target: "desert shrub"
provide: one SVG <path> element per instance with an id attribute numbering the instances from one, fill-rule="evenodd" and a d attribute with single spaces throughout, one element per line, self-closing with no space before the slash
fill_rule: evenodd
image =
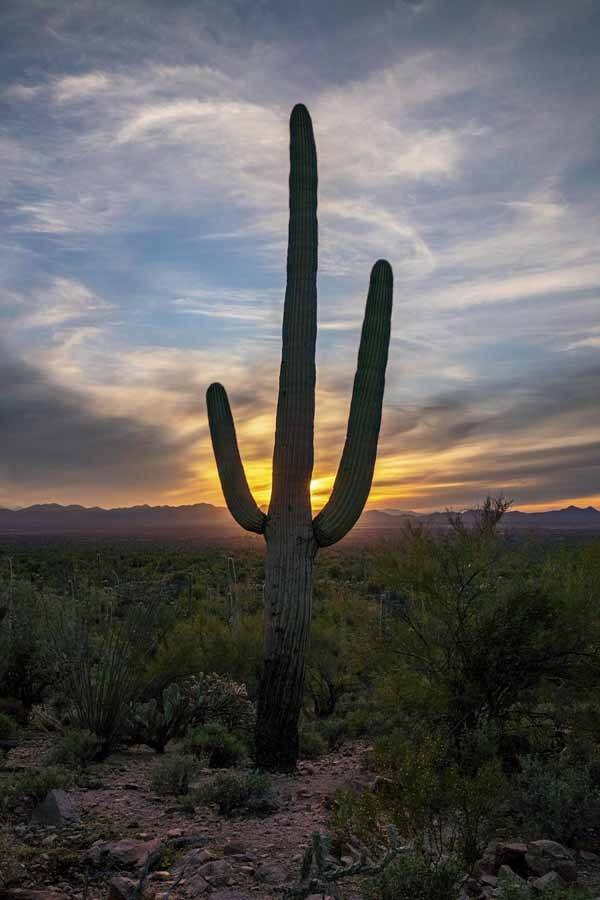
<path id="1" fill-rule="evenodd" d="M 255 723 L 255 708 L 248 696 L 246 685 L 213 672 L 199 677 L 194 680 L 197 685 L 198 694 L 202 696 L 202 700 L 194 714 L 194 722 L 207 723 L 217 722 L 224 726 L 230 731 L 247 740 L 252 737 Z"/>
<path id="2" fill-rule="evenodd" d="M 75 727 L 92 732 L 99 739 L 99 757 L 107 755 L 123 735 L 130 706 L 139 695 L 143 685 L 147 657 L 156 644 L 163 614 L 160 607 L 161 593 L 151 584 L 136 583 L 107 591 L 90 588 L 76 589 L 58 605 L 54 605 L 47 610 L 47 624 L 52 661 L 69 722 Z"/>
<path id="3" fill-rule="evenodd" d="M 179 622 L 164 635 L 160 645 L 147 670 L 148 677 L 162 688 L 174 680 L 180 682 L 201 672 L 213 672 L 223 677 L 248 686 L 251 696 L 255 695 L 262 663 L 262 615 L 258 613 L 243 618 L 243 626 L 234 632 L 223 619 L 212 613 L 202 612 L 191 619 Z"/>
<path id="4" fill-rule="evenodd" d="M 369 763 L 379 776 L 374 792 L 348 793 L 339 797 L 330 819 L 330 828 L 340 848 L 351 842 L 353 834 L 372 849 L 385 844 L 388 824 L 393 824 L 402 839 L 409 840 L 417 850 L 438 860 L 450 855 L 461 856 L 467 866 L 475 862 L 493 831 L 499 812 L 500 801 L 506 790 L 506 780 L 497 761 L 483 764 L 474 775 L 466 774 L 448 758 L 447 749 L 439 739 L 421 739 L 409 744 L 395 736 L 379 741 Z"/>
<path id="5" fill-rule="evenodd" d="M 43 625 L 42 602 L 33 592 L 29 584 L 16 580 L 12 585 L 11 614 L 6 616 L 0 625 L 0 696 L 12 698 L 22 704 L 25 710 L 29 710 L 33 704 L 41 702 L 53 680 L 53 673 L 46 663 L 44 650 L 46 635 Z M 0 592 L 4 585 L 0 584 Z"/>
<path id="6" fill-rule="evenodd" d="M 151 786 L 157 793 L 167 795 L 184 796 L 189 793 L 189 784 L 198 770 L 198 761 L 196 757 L 188 754 L 178 753 L 171 753 L 164 756 L 155 763 L 151 775 Z"/>
<path id="7" fill-rule="evenodd" d="M 514 779 L 511 811 L 517 825 L 522 831 L 532 837 L 540 837 L 552 839 L 571 846 L 578 836 L 591 829 L 597 829 L 600 825 L 600 787 L 595 783 L 590 763 L 581 762 L 576 765 L 541 757 L 533 756 L 522 760 L 521 773 Z"/>
<path id="8" fill-rule="evenodd" d="M 455 860 L 442 860 L 434 861 L 425 856 L 416 854 L 407 854 L 394 861 L 375 878 L 368 880 L 364 886 L 364 900 L 454 900 L 459 897 L 461 873 L 460 867 Z"/>
<path id="9" fill-rule="evenodd" d="M 571 683 L 590 640 L 582 605 L 564 593 L 550 590 L 547 580 L 542 579 L 534 557 L 520 544 L 517 548 L 499 534 L 496 528 L 507 506 L 506 501 L 488 499 L 471 521 L 450 515 L 446 534 L 432 534 L 422 528 L 408 529 L 400 549 L 380 551 L 374 567 L 382 581 L 405 598 L 386 631 L 385 640 L 396 661 L 386 678 L 391 715 L 403 713 L 408 721 L 421 722 L 426 728 L 444 729 L 449 746 L 454 745 L 456 761 L 460 763 L 464 737 L 474 730 L 493 724 L 499 740 L 511 717 L 535 706 L 548 683 Z"/>
<path id="10" fill-rule="evenodd" d="M 323 736 L 315 723 L 305 721 L 302 722 L 299 730 L 300 748 L 300 758 L 309 760 L 318 758 L 326 754 L 329 748 L 328 742 Z"/>
<path id="11" fill-rule="evenodd" d="M 210 767 L 215 768 L 227 768 L 236 766 L 247 756 L 248 748 L 241 738 L 231 732 L 222 724 L 218 722 L 209 722 L 205 725 L 196 727 L 189 734 L 184 745 L 187 751 L 197 756 L 207 757 Z"/>
<path id="12" fill-rule="evenodd" d="M 13 718 L 3 713 L 0 713 L 0 741 L 8 741 L 14 738 L 17 732 L 17 724 Z"/>
<path id="13" fill-rule="evenodd" d="M 68 790 L 76 786 L 79 782 L 79 774 L 75 771 L 62 766 L 48 766 L 35 769 L 25 769 L 0 781 L 0 811 L 11 812 L 22 799 L 29 799 L 37 803 L 42 801 L 49 791 L 57 789 Z"/>
<path id="14" fill-rule="evenodd" d="M 158 698 L 152 698 L 146 702 L 140 702 L 133 705 L 127 725 L 128 738 L 133 743 L 143 743 L 160 753 L 164 752 L 165 747 L 170 740 L 183 735 L 193 714 L 193 706 L 189 692 L 174 682 L 162 690 Z"/>
<path id="15" fill-rule="evenodd" d="M 98 756 L 100 745 L 98 738 L 91 731 L 76 729 L 68 729 L 56 742 L 48 754 L 46 761 L 49 766 L 61 765 L 71 769 L 84 768 Z"/>
<path id="16" fill-rule="evenodd" d="M 231 816 L 245 812 L 257 815 L 273 811 L 273 803 L 270 797 L 272 783 L 270 777 L 265 773 L 257 771 L 248 771 L 244 772 L 226 772 L 220 773 L 209 783 L 200 788 L 196 795 L 198 801 L 206 803 L 215 803 L 222 815 Z"/>
<path id="17" fill-rule="evenodd" d="M 312 704 L 314 716 L 318 719 L 325 719 L 337 712 L 340 705 L 350 693 L 355 693 L 364 681 L 374 677 L 375 667 L 372 650 L 372 639 L 375 631 L 373 613 L 363 596 L 358 596 L 349 588 L 341 592 L 339 583 L 321 582 L 315 585 L 314 618 L 308 651 L 305 690 L 306 697 Z M 355 640 L 358 632 L 361 636 L 361 641 Z"/>

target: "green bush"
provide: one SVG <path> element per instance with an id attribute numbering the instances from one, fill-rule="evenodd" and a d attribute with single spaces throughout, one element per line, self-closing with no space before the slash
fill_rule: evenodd
<path id="1" fill-rule="evenodd" d="M 299 730 L 300 748 L 300 759 L 313 760 L 325 755 L 329 749 L 327 740 L 322 735 L 315 722 L 303 722 Z"/>
<path id="2" fill-rule="evenodd" d="M 226 772 L 218 774 L 211 782 L 200 788 L 196 795 L 196 799 L 205 803 L 215 803 L 222 815 L 229 816 L 245 812 L 259 815 L 274 811 L 274 805 L 270 795 L 272 783 L 271 778 L 267 774 L 256 771 L 246 772 Z"/>
<path id="3" fill-rule="evenodd" d="M 385 868 L 380 875 L 366 883 L 364 893 L 365 900 L 454 900 L 459 897 L 460 890 L 461 870 L 456 861 L 448 860 L 433 861 L 422 855 L 412 854 L 401 857 Z"/>
<path id="4" fill-rule="evenodd" d="M 135 704 L 132 708 L 127 728 L 129 740 L 134 743 L 146 744 L 159 753 L 163 753 L 169 741 L 183 735 L 193 714 L 194 705 L 190 693 L 176 683 L 172 683 L 163 689 L 157 698 L 152 698 L 148 701 Z"/>
<path id="5" fill-rule="evenodd" d="M 205 756 L 208 760 L 210 767 L 215 768 L 227 768 L 237 766 L 247 755 L 247 746 L 238 736 L 232 733 L 223 725 L 216 722 L 212 722 L 194 729 L 189 735 L 184 744 L 187 751 L 198 756 Z"/>
<path id="6" fill-rule="evenodd" d="M 156 762 L 151 774 L 151 786 L 157 793 L 166 795 L 185 796 L 189 793 L 190 782 L 198 771 L 198 759 L 193 755 L 178 753 L 172 753 L 164 756 Z"/>
<path id="7" fill-rule="evenodd" d="M 69 729 L 61 736 L 49 752 L 46 760 L 47 764 L 52 766 L 61 765 L 71 769 L 84 768 L 96 758 L 100 750 L 100 743 L 97 737 L 88 730 Z"/>
<path id="8" fill-rule="evenodd" d="M 7 778 L 0 780 L 0 811 L 12 812 L 22 799 L 29 799 L 36 803 L 41 802 L 52 789 L 69 790 L 76 786 L 80 778 L 79 773 L 62 766 L 49 766 L 36 769 L 26 769 L 21 772 L 13 774 Z"/>
<path id="9" fill-rule="evenodd" d="M 15 720 L 11 717 L 3 713 L 0 713 L 0 741 L 5 741 L 13 739 L 15 737 L 17 730 L 17 726 Z"/>
<path id="10" fill-rule="evenodd" d="M 522 760 L 522 770 L 514 780 L 514 791 L 511 806 L 511 810 L 517 826 L 530 837 L 540 837 L 552 839 L 571 846 L 579 835 L 600 826 L 600 788 L 594 781 L 594 775 L 591 764 L 582 762 L 576 766 L 554 760 L 533 756 Z"/>
<path id="11" fill-rule="evenodd" d="M 485 844 L 493 833 L 499 811 L 499 804 L 506 791 L 506 781 L 497 761 L 482 765 L 474 775 L 466 775 L 448 756 L 448 750 L 440 739 L 415 737 L 411 743 L 405 743 L 398 734 L 379 742 L 369 761 L 371 767 L 379 776 L 376 790 L 339 796 L 331 816 L 329 827 L 339 848 L 350 842 L 354 834 L 372 850 L 385 845 L 388 825 L 393 824 L 401 838 L 410 840 L 419 851 L 433 854 L 438 860 L 451 855 L 460 856 L 468 867 L 478 859 Z"/>
<path id="12" fill-rule="evenodd" d="M 106 589 L 74 585 L 72 594 L 48 606 L 46 627 L 48 632 L 49 658 L 54 668 L 59 692 L 57 700 L 64 707 L 68 721 L 78 728 L 92 732 L 99 740 L 99 757 L 105 757 L 123 737 L 131 704 L 137 700 L 144 685 L 147 658 L 157 643 L 168 611 L 163 610 L 159 585 L 142 581 Z"/>

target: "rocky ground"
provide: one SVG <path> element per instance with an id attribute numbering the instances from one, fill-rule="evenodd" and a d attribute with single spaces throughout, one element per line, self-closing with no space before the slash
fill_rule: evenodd
<path id="1" fill-rule="evenodd" d="M 107 761 L 91 768 L 81 789 L 53 797 L 39 813 L 24 807 L 10 826 L 15 877 L 10 887 L 0 892 L 0 900 L 134 900 L 190 900 L 201 897 L 212 900 L 264 900 L 282 896 L 282 888 L 298 882 L 302 855 L 314 831 L 324 829 L 330 799 L 338 788 L 367 783 L 359 763 L 367 745 L 358 744 L 314 762 L 303 762 L 295 776 L 273 776 L 277 812 L 262 818 L 223 818 L 210 805 L 187 813 L 175 799 L 157 795 L 151 785 L 151 773 L 158 756 L 143 747 L 112 755 Z M 517 840 L 493 842 L 464 885 L 463 897 L 493 898 L 498 895 L 498 877 L 521 877 L 538 886 L 572 883 L 587 885 L 600 895 L 600 856 L 588 851 L 576 854 L 548 841 L 525 844 Z M 32 733 L 26 742 L 11 753 L 6 765 L 12 769 L 40 765 L 53 738 Z M 215 773 L 204 769 L 199 779 L 206 780 Z M 46 824 L 56 815 L 63 824 L 56 826 Z M 349 899 L 353 892 L 351 887 L 344 892 Z"/>
<path id="2" fill-rule="evenodd" d="M 30 900 L 62 900 L 66 897 L 91 899 L 142 896 L 159 900 L 213 896 L 213 900 L 240 900 L 244 897 L 268 898 L 281 895 L 274 887 L 298 879 L 301 858 L 313 832 L 323 828 L 327 814 L 327 802 L 337 789 L 361 778 L 359 761 L 365 746 L 357 745 L 318 761 L 302 763 L 296 776 L 273 776 L 274 794 L 279 810 L 265 818 L 224 818 L 212 807 L 197 809 L 193 815 L 185 812 L 175 799 L 156 794 L 150 785 L 150 775 L 158 756 L 143 747 L 112 755 L 106 762 L 90 768 L 86 786 L 68 793 L 80 820 L 60 828 L 32 824 L 30 814 L 14 827 L 15 850 L 19 866 L 18 888 L 0 893 L 0 898 Z M 38 734 L 12 753 L 7 763 L 11 768 L 40 764 L 47 749 L 48 738 Z M 142 892 L 134 892 L 150 855 L 150 864 Z M 215 773 L 204 769 L 200 779 L 209 779 Z"/>

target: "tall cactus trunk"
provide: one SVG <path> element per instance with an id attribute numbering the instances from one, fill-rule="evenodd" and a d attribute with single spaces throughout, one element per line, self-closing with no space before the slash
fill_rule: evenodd
<path id="1" fill-rule="evenodd" d="M 303 698 L 306 650 L 311 624 L 313 563 L 315 550 L 309 542 L 297 542 L 291 534 L 268 544 L 266 566 L 265 611 L 265 642 L 264 663 L 259 692 L 256 732 L 256 761 L 258 765 L 269 770 L 293 771 L 298 757 L 298 721 Z"/>
<path id="2" fill-rule="evenodd" d="M 256 738 L 256 762 L 261 767 L 282 772 L 294 769 L 298 756 L 298 723 L 303 697 L 306 652 L 311 620 L 313 563 L 318 548 L 338 542 L 355 524 L 367 499 L 372 480 L 380 422 L 390 331 L 392 299 L 392 273 L 389 264 L 381 259 L 372 269 L 344 450 L 329 502 L 314 520 L 311 513 L 310 487 L 313 465 L 317 291 L 317 160 L 311 120 L 305 106 L 297 105 L 290 118 L 290 209 L 286 290 L 283 321 L 282 349 L 273 462 L 273 484 L 268 516 L 260 510 L 252 497 L 241 461 L 229 402 L 224 388 L 216 383 L 208 387 L 207 398 L 210 429 L 222 489 L 231 514 L 244 529 L 264 534 L 267 544 L 265 594 L 265 658 L 259 693 Z"/>

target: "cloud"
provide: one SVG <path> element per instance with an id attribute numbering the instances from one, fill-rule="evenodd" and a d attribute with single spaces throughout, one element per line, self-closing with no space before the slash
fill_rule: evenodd
<path id="1" fill-rule="evenodd" d="M 538 500 L 582 483 L 569 446 L 595 447 L 593 394 L 600 280 L 596 236 L 600 231 L 596 169 L 598 67 L 591 8 L 555 10 L 535 1 L 521 9 L 457 0 L 450 11 L 438 0 L 414 4 L 399 0 L 321 4 L 176 4 L 166 19 L 155 4 L 129 2 L 127 30 L 118 4 L 8 2 L 9 53 L 2 59 L 5 108 L 0 149 L 4 178 L 0 188 L 0 317 L 11 352 L 52 393 L 87 411 L 83 432 L 94 422 L 134 423 L 126 434 L 165 440 L 174 455 L 172 479 L 155 479 L 166 496 L 219 500 L 202 396 L 209 381 L 217 378 L 229 387 L 253 487 L 268 496 L 280 346 L 287 226 L 288 113 L 295 101 L 306 101 L 314 118 L 319 160 L 319 314 L 316 476 L 325 491 L 341 451 L 369 273 L 374 259 L 389 257 L 395 272 L 395 304 L 382 443 L 373 503 L 394 495 L 395 485 L 423 504 L 468 493 L 503 479 Z M 85 490 L 84 478 L 59 489 L 64 500 Z M 544 473 L 526 469 L 537 453 Z M 546 452 L 566 468 L 544 462 Z"/>
<path id="2" fill-rule="evenodd" d="M 89 407 L 84 396 L 50 381 L 41 371 L 8 354 L 4 347 L 0 367 L 0 419 L 3 437 L 0 477 L 4 494 L 15 498 L 40 496 L 49 499 L 75 493 L 90 498 L 98 494 L 115 497 L 124 491 L 143 500 L 149 489 L 155 494 L 167 490 L 188 472 L 190 447 L 186 442 L 171 438 L 161 426 L 147 424 L 128 416 L 95 414 Z"/>

